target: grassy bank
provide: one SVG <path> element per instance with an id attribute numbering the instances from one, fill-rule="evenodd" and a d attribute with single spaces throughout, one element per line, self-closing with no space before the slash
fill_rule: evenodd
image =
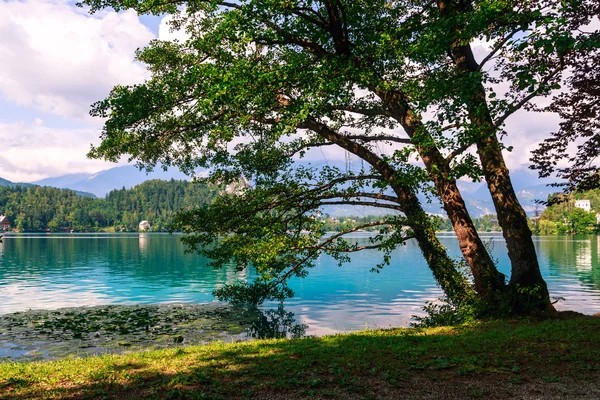
<path id="1" fill-rule="evenodd" d="M 0 364 L 0 399 L 48 398 L 111 398 L 126 399 L 149 398 L 264 398 L 268 399 L 301 398 L 491 398 L 600 398 L 600 318 L 590 318 L 544 321 L 512 321 L 490 322 L 466 326 L 419 330 L 403 329 L 368 331 L 326 337 L 289 340 L 272 340 L 227 344 L 218 343 L 205 346 L 132 353 L 119 356 L 107 356 L 42 363 L 16 363 Z"/>

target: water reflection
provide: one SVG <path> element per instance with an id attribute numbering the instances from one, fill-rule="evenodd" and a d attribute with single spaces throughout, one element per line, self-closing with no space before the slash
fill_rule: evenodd
<path id="1" fill-rule="evenodd" d="M 252 279 L 252 271 L 237 272 L 233 266 L 216 270 L 207 265 L 207 260 L 197 255 L 184 253 L 185 248 L 177 236 L 149 233 L 138 234 L 100 235 L 7 235 L 0 249 L 0 314 L 31 309 L 52 309 L 71 306 L 108 304 L 205 303 L 213 301 L 212 289 L 239 279 Z M 352 254 L 352 262 L 339 267 L 334 260 L 326 256 L 321 257 L 307 279 L 294 279 L 290 284 L 297 296 L 286 302 L 286 312 L 293 312 L 298 324 L 307 324 L 306 333 L 319 335 L 368 328 L 409 325 L 412 315 L 422 315 L 422 305 L 442 296 L 416 244 L 410 242 L 392 252 L 391 264 L 378 273 L 368 272 L 382 258 L 375 250 Z M 552 296 L 566 298 L 557 305 L 559 309 L 570 309 L 590 314 L 600 312 L 600 248 L 597 236 L 561 237 L 535 237 L 543 276 L 547 281 Z M 493 253 L 502 272 L 509 273 L 511 267 L 501 236 L 488 235 L 485 239 L 494 243 Z M 453 257 L 461 256 L 455 237 L 444 235 L 441 240 Z M 270 321 L 286 321 L 285 314 L 264 315 L 265 322 L 257 322 L 256 329 Z M 264 306 L 277 312 L 279 304 L 271 303 Z M 366 238 L 357 236 L 353 240 L 357 243 L 365 242 Z"/>
<path id="2" fill-rule="evenodd" d="M 248 336 L 252 338 L 262 339 L 279 338 L 299 338 L 305 336 L 309 325 L 302 323 L 296 323 L 295 314 L 285 310 L 283 303 L 280 303 L 276 309 L 266 310 L 260 310 L 256 319 L 251 322 L 251 326 L 247 331 Z"/>
<path id="3" fill-rule="evenodd" d="M 547 266 L 549 274 L 554 277 L 575 277 L 587 287 L 600 291 L 600 265 L 599 256 L 600 248 L 598 240 L 599 236 L 582 236 L 545 237 L 540 239 L 540 256 Z"/>
<path id="4" fill-rule="evenodd" d="M 212 291 L 216 285 L 232 282 L 245 276 L 231 268 L 216 270 L 207 266 L 207 260 L 199 256 L 184 254 L 184 247 L 177 236 L 143 234 L 142 239 L 136 234 L 111 236 L 103 235 L 85 235 L 10 236 L 5 239 L 5 252 L 0 270 L 0 298 L 0 314 L 33 308 L 56 308 L 62 306 L 87 305 L 100 304 L 94 300 L 88 304 L 87 299 L 101 299 L 109 303 L 131 303 L 192 302 L 203 303 L 213 301 Z"/>
<path id="5" fill-rule="evenodd" d="M 143 233 L 140 233 L 139 235 L 139 239 L 138 244 L 139 242 L 139 247 L 140 253 L 142 253 L 143 254 L 147 247 L 148 243 L 148 239 L 147 234 Z"/>

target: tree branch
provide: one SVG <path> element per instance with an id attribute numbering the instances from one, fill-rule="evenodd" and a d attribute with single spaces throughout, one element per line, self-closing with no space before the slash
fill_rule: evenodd
<path id="1" fill-rule="evenodd" d="M 412 144 L 409 138 L 400 138 L 383 134 L 378 134 L 380 135 L 375 135 L 371 136 L 367 135 L 344 135 L 344 137 L 353 140 L 360 140 L 365 142 L 378 141 L 388 141 L 405 144 Z"/>
<path id="2" fill-rule="evenodd" d="M 382 176 L 372 174 L 374 175 L 354 175 L 337 178 L 331 180 L 325 184 L 320 185 L 310 191 L 312 194 L 316 191 L 329 189 L 335 185 L 339 183 L 343 183 L 348 181 L 359 180 L 383 180 Z"/>
<path id="3" fill-rule="evenodd" d="M 299 128 L 309 129 L 326 139 L 334 143 L 369 163 L 379 172 L 386 181 L 392 181 L 395 170 L 381 158 L 367 148 L 353 141 L 333 130 L 326 125 L 311 118 L 309 118 L 298 126 Z"/>
<path id="4" fill-rule="evenodd" d="M 333 107 L 334 110 L 343 111 L 359 114 L 372 117 L 381 116 L 392 117 L 391 113 L 383 108 L 371 109 L 360 108 L 355 106 L 349 105 L 340 105 Z"/>
<path id="5" fill-rule="evenodd" d="M 291 157 L 304 150 L 310 149 L 311 148 L 315 148 L 328 146 L 337 145 L 334 143 L 330 142 L 326 142 L 324 143 L 306 143 L 301 146 L 297 148 L 293 149 L 293 151 L 285 154 L 286 157 Z"/>
<path id="6" fill-rule="evenodd" d="M 259 19 L 267 26 L 272 29 L 288 41 L 273 40 L 257 37 L 255 40 L 257 43 L 275 45 L 273 44 L 295 44 L 303 48 L 311 51 L 317 54 L 321 55 L 325 55 L 329 54 L 322 46 L 308 39 L 293 35 L 287 32 L 283 29 L 277 25 L 265 18 Z"/>
<path id="7" fill-rule="evenodd" d="M 340 192 L 335 192 L 333 193 L 327 193 L 321 196 L 316 197 L 319 199 L 324 199 L 347 198 L 368 198 L 396 203 L 400 202 L 398 198 L 394 196 L 384 195 L 380 193 L 356 192 L 346 192 L 348 193 Z"/>
<path id="8" fill-rule="evenodd" d="M 477 72 L 481 71 L 484 65 L 500 51 L 503 46 L 517 33 L 521 31 L 521 30 L 522 29 L 518 28 L 511 32 L 497 44 L 493 50 L 479 63 L 479 65 L 476 70 Z"/>
<path id="9" fill-rule="evenodd" d="M 292 13 L 310 22 L 325 31 L 328 31 L 328 22 L 318 13 L 314 10 L 308 7 L 296 7 L 291 9 Z M 305 12 L 309 12 L 314 15 L 314 17 L 310 16 Z"/>
<path id="10" fill-rule="evenodd" d="M 353 205 L 368 206 L 378 208 L 383 208 L 392 209 L 398 211 L 403 212 L 403 209 L 399 206 L 391 204 L 373 202 L 361 201 L 335 201 L 331 202 L 320 202 L 318 206 L 337 205 Z"/>
<path id="11" fill-rule="evenodd" d="M 450 153 L 446 158 L 447 161 L 449 162 L 461 154 L 465 151 L 470 147 L 473 146 L 473 143 L 469 143 L 461 146 Z"/>
<path id="12" fill-rule="evenodd" d="M 564 69 L 564 66 L 560 65 L 545 78 L 541 82 L 537 89 L 532 92 L 524 98 L 518 102 L 511 105 L 506 113 L 495 122 L 494 128 L 498 129 L 504 122 L 507 118 L 520 109 L 527 103 L 539 94 L 544 88 L 544 86 L 560 72 Z"/>

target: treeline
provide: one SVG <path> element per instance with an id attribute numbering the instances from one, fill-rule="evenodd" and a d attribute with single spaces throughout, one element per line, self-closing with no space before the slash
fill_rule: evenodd
<path id="1" fill-rule="evenodd" d="M 149 221 L 152 231 L 164 231 L 168 229 L 175 212 L 210 202 L 217 194 L 217 188 L 180 180 L 149 180 L 133 188 L 113 190 L 103 199 L 82 196 L 71 190 L 37 186 L 0 186 L 0 214 L 7 216 L 13 228 L 21 232 L 102 231 L 137 231 L 139 224 L 143 219 Z M 600 188 L 563 197 L 558 203 L 546 208 L 542 213 L 530 219 L 531 227 L 534 234 L 542 235 L 563 234 L 582 234 L 598 232 L 599 227 L 596 220 L 596 212 L 600 212 Z M 380 220 L 381 216 L 357 216 L 337 217 L 324 216 L 325 229 L 329 231 L 342 231 Z M 493 214 L 473 219 L 477 230 L 481 232 L 501 231 L 496 218 Z M 432 217 L 435 221 L 438 231 L 453 231 L 449 219 L 441 217 Z M 575 206 L 575 200 L 590 199 L 592 212 L 587 212 Z M 378 231 L 378 227 L 362 229 L 366 231 Z"/>
<path id="2" fill-rule="evenodd" d="M 548 200 L 552 205 L 546 208 L 539 217 L 532 220 L 532 231 L 536 234 L 542 235 L 565 234 L 587 234 L 599 232 L 599 227 L 597 223 L 596 213 L 600 212 L 600 189 L 588 190 L 590 191 L 578 192 L 567 196 L 560 194 L 551 195 Z M 591 211 L 589 212 L 575 206 L 575 200 L 590 200 Z"/>
<path id="3" fill-rule="evenodd" d="M 327 231 L 331 231 L 340 232 L 352 229 L 358 226 L 382 220 L 385 217 L 379 216 L 374 216 L 370 215 L 368 216 L 358 217 L 354 216 L 342 217 L 334 217 L 326 216 L 323 218 L 324 222 L 324 229 Z M 373 227 L 366 227 L 360 230 L 365 231 L 377 231 L 381 228 L 378 226 Z"/>
<path id="4" fill-rule="evenodd" d="M 169 181 L 150 180 L 130 189 L 113 190 L 103 199 L 80 196 L 70 190 L 36 186 L 32 187 L 0 187 L 0 212 L 7 216 L 13 228 L 21 232 L 34 232 L 49 231 L 53 232 L 70 231 L 136 231 L 142 219 L 149 221 L 152 231 L 166 231 L 175 212 L 209 202 L 217 193 L 216 188 L 184 181 L 173 180 Z"/>
<path id="5" fill-rule="evenodd" d="M 359 217 L 352 216 L 346 217 L 334 217 L 326 216 L 323 218 L 325 226 L 325 230 L 339 232 L 351 229 L 357 226 L 378 221 L 385 217 L 372 215 Z M 495 215 L 486 215 L 479 218 L 475 218 L 474 221 L 476 227 L 479 232 L 493 232 L 501 230 Z M 432 216 L 437 231 L 443 232 L 447 231 L 454 232 L 450 221 L 450 219 L 438 216 Z M 377 231 L 381 228 L 377 226 L 361 229 L 365 231 Z"/>
<path id="6" fill-rule="evenodd" d="M 496 215 L 489 214 L 478 218 L 473 218 L 473 221 L 478 232 L 497 232 L 501 231 Z M 441 231 L 446 232 L 446 231 L 453 232 L 453 228 L 449 219 L 448 218 L 436 216 L 437 217 L 433 217 L 436 224 L 437 231 Z"/>

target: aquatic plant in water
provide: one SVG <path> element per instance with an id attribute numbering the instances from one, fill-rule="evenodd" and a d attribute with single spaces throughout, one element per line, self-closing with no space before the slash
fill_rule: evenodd
<path id="1" fill-rule="evenodd" d="M 161 348 L 193 344 L 201 344 L 216 340 L 245 340 L 249 338 L 246 331 L 253 321 L 257 319 L 260 313 L 257 309 L 229 306 L 216 303 L 202 304 L 113 305 L 89 307 L 67 308 L 55 310 L 36 310 L 0 315 L 0 359 L 13 360 L 25 360 L 56 359 L 68 356 L 84 356 L 103 353 L 115 353 L 150 348 Z"/>

